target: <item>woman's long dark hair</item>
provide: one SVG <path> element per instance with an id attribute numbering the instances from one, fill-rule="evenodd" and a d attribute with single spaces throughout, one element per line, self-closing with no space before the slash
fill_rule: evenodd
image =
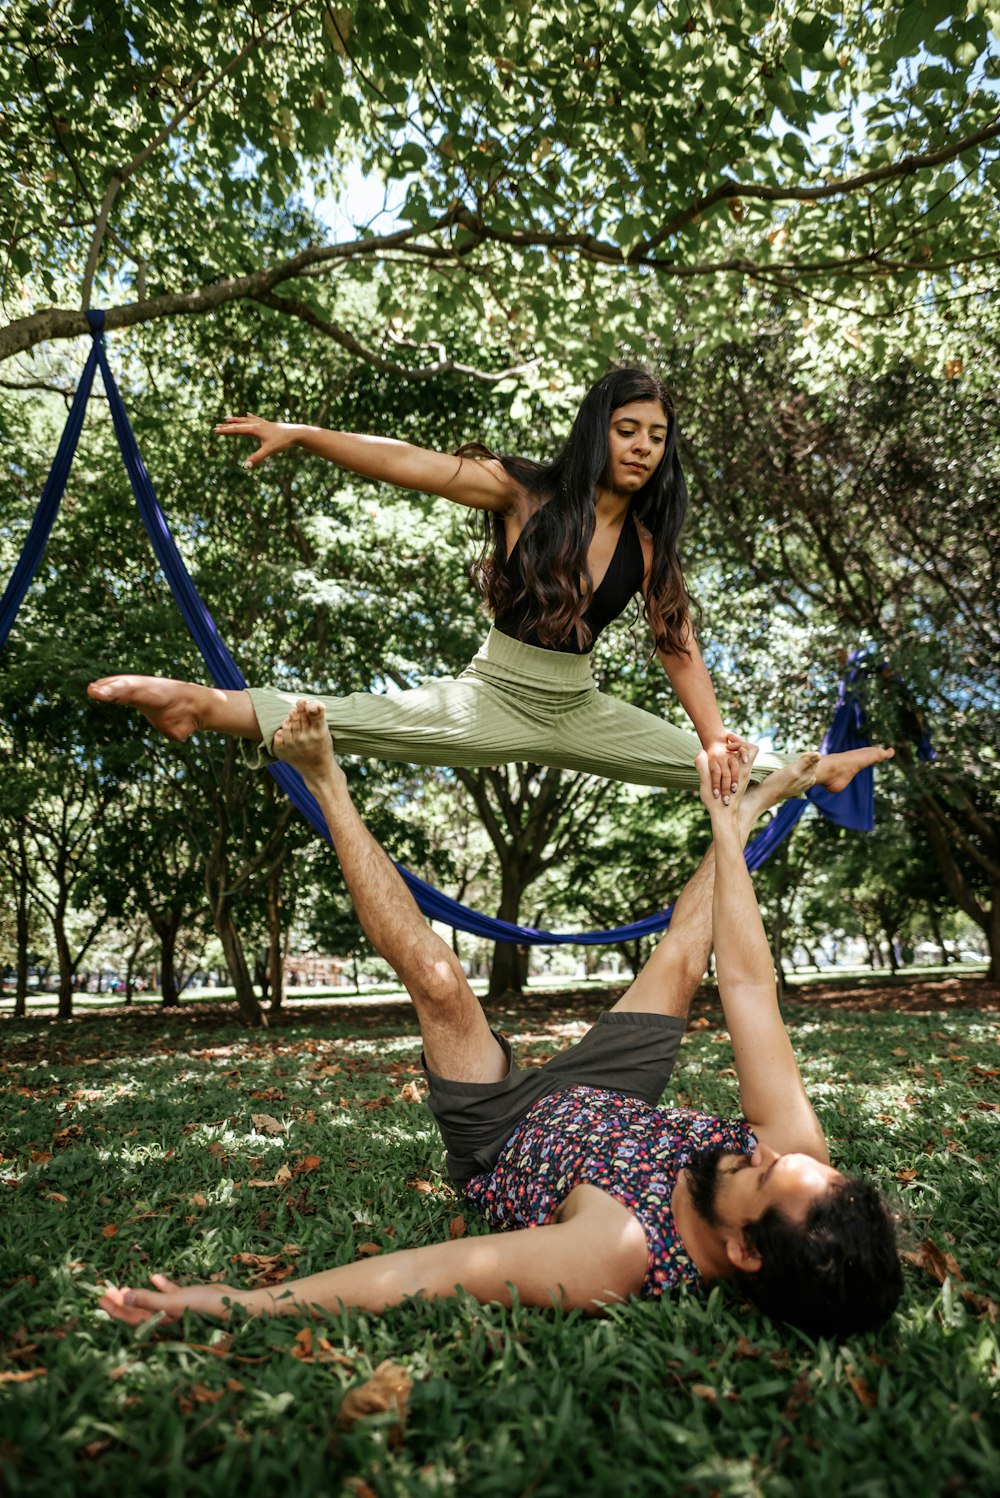
<path id="1" fill-rule="evenodd" d="M 515 590 L 504 571 L 507 558 L 504 517 L 496 512 L 482 511 L 485 535 L 481 554 L 471 572 L 495 618 L 525 599 L 530 603 L 524 622 L 525 631 L 534 630 L 544 646 L 557 647 L 574 635 L 581 648 L 590 644 L 590 632 L 582 617 L 592 588 L 586 558 L 596 525 L 595 494 L 607 471 L 610 453 L 609 434 L 612 412 L 633 402 L 659 401 L 668 417 L 664 454 L 652 476 L 633 498 L 633 511 L 653 537 L 653 558 L 644 611 L 657 647 L 668 653 L 686 653 L 691 605 L 677 553 L 677 541 L 687 511 L 688 495 L 677 452 L 677 432 L 672 399 L 666 385 L 645 370 L 626 368 L 613 371 L 593 385 L 582 401 L 566 443 L 554 461 L 547 465 L 512 456 L 499 457 L 506 471 L 539 501 L 518 540 L 523 586 Z M 460 452 L 487 455 L 484 448 L 471 443 Z"/>

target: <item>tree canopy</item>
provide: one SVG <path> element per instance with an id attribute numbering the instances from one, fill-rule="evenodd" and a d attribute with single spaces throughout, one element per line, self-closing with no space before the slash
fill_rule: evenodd
<path id="1" fill-rule="evenodd" d="M 11 0 L 4 19 L 1 215 L 7 328 L 0 334 L 0 357 L 86 331 L 78 307 L 100 302 L 112 328 L 253 300 L 380 367 L 424 378 L 446 367 L 474 368 L 493 379 L 530 360 L 585 369 L 609 356 L 620 333 L 690 322 L 702 338 L 723 338 L 755 315 L 758 296 L 779 289 L 810 321 L 832 317 L 852 340 L 933 338 L 933 308 L 981 301 L 993 284 L 998 187 L 998 17 L 991 0 L 908 0 L 904 5 L 758 0 L 555 0 L 541 8 L 520 0 L 487 6 L 400 0 L 350 7 L 319 0 L 242 0 L 229 4 Z M 339 236 L 328 214 L 352 163 L 385 180 L 388 212 Z M 455 330 L 478 330 L 480 356 L 464 362 L 451 345 Z"/>

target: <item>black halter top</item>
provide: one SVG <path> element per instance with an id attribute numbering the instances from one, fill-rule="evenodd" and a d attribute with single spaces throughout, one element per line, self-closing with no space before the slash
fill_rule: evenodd
<path id="1" fill-rule="evenodd" d="M 591 632 L 591 643 L 583 647 L 577 644 L 575 633 L 555 647 L 542 645 L 535 630 L 525 628 L 525 620 L 530 608 L 530 601 L 523 597 L 502 615 L 494 620 L 494 627 L 506 635 L 536 647 L 554 649 L 565 653 L 588 654 L 603 630 L 621 615 L 641 585 L 644 572 L 644 560 L 641 545 L 631 506 L 624 517 L 615 549 L 604 577 L 593 593 L 582 617 Z M 519 538 L 505 564 L 504 573 L 516 594 L 523 585 Z"/>

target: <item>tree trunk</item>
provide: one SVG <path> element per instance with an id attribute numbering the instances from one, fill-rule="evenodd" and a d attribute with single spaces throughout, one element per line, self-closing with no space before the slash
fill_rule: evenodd
<path id="1" fill-rule="evenodd" d="M 523 950 L 516 942 L 497 941 L 494 946 L 487 997 L 494 999 L 506 994 L 522 996 L 527 963 Z M 518 920 L 521 901 L 526 884 L 519 876 L 519 866 L 515 861 L 504 859 L 501 864 L 501 896 L 497 913 L 499 919 L 516 924 Z"/>
<path id="2" fill-rule="evenodd" d="M 213 906 L 213 924 L 222 944 L 229 976 L 234 986 L 236 1001 L 242 1017 L 249 1027 L 256 1028 L 266 1023 L 253 983 L 241 940 L 232 915 L 231 904 L 227 896 L 222 895 Z"/>
<path id="3" fill-rule="evenodd" d="M 69 944 L 65 929 L 66 893 L 64 888 L 60 888 L 57 895 L 56 904 L 52 914 L 52 925 L 57 954 L 59 974 L 58 997 L 58 1016 L 62 1019 L 70 1019 L 73 1013 L 73 989 L 75 969 L 71 958 Z"/>
<path id="4" fill-rule="evenodd" d="M 227 888 L 228 880 L 224 848 L 220 841 L 215 841 L 205 861 L 205 883 L 213 925 L 222 945 L 229 977 L 233 985 L 240 1014 L 248 1026 L 257 1028 L 266 1022 L 255 991 L 241 940 L 233 918 L 231 900 Z"/>
<path id="5" fill-rule="evenodd" d="M 178 1007 L 180 1003 L 176 964 L 176 945 L 183 914 L 182 908 L 178 906 L 146 908 L 146 914 L 159 941 L 160 957 L 159 963 L 160 971 L 161 1007 Z"/>
<path id="6" fill-rule="evenodd" d="M 985 932 L 989 950 L 989 964 L 986 975 L 986 981 L 993 983 L 1000 983 L 1000 880 L 992 886 L 989 917 Z"/>
<path id="7" fill-rule="evenodd" d="M 935 905 L 929 904 L 926 908 L 932 935 L 935 943 L 942 955 L 942 965 L 946 965 L 955 960 L 947 949 L 943 935 L 939 911 Z"/>
<path id="8" fill-rule="evenodd" d="M 269 936 L 268 968 L 271 991 L 270 1012 L 273 1017 L 280 1012 L 283 1000 L 283 951 L 282 910 L 280 878 L 283 864 L 279 861 L 269 871 L 267 889 L 268 922 Z"/>
<path id="9" fill-rule="evenodd" d="M 987 978 L 990 982 L 1000 981 L 1000 840 L 998 836 L 996 812 L 975 805 L 967 793 L 952 804 L 936 794 L 930 779 L 922 776 L 916 784 L 918 802 L 924 813 L 922 823 L 946 889 L 954 902 L 984 933 L 989 947 L 990 959 Z M 990 886 L 990 898 L 988 906 L 979 900 L 968 873 L 973 864 L 988 875 Z M 913 755 L 903 745 L 902 762 L 907 769 L 914 768 Z"/>
<path id="10" fill-rule="evenodd" d="M 16 920 L 16 971 L 14 1017 L 21 1018 L 26 1016 L 27 1008 L 30 920 L 30 880 L 24 824 L 23 818 L 17 818 Z"/>
<path id="11" fill-rule="evenodd" d="M 519 948 L 515 942 L 495 942 L 488 989 L 488 998 L 493 999 L 509 994 L 518 995 L 523 994 L 522 965 Z"/>
<path id="12" fill-rule="evenodd" d="M 883 926 L 883 933 L 888 951 L 889 966 L 894 975 L 899 972 L 899 964 L 896 951 L 896 931 L 887 926 Z"/>

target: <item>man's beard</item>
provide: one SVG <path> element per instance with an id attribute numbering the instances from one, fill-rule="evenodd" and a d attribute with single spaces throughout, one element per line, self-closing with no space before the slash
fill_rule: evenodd
<path id="1" fill-rule="evenodd" d="M 685 1167 L 690 1198 L 697 1213 L 709 1226 L 714 1227 L 719 1223 L 716 1203 L 720 1179 L 720 1164 L 724 1157 L 732 1152 L 719 1147 L 713 1147 L 697 1153 L 688 1161 Z"/>

